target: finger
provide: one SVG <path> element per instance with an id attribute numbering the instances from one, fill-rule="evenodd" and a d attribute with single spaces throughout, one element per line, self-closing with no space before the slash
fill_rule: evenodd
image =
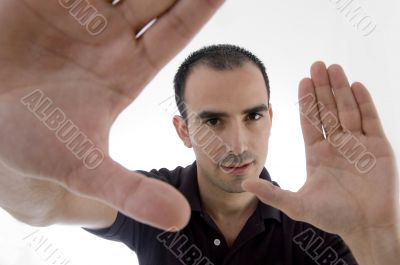
<path id="1" fill-rule="evenodd" d="M 335 99 L 333 95 L 329 78 L 327 70 L 325 64 L 322 62 L 315 62 L 311 67 L 310 71 L 312 80 L 314 84 L 315 88 L 315 93 L 320 107 L 319 111 L 322 124 L 326 135 L 336 131 L 339 120 L 338 115 Z"/>
<path id="2" fill-rule="evenodd" d="M 188 222 L 190 215 L 190 207 L 183 195 L 170 185 L 158 180 L 144 176 L 138 173 L 129 171 L 120 165 L 108 158 L 103 161 L 98 168 L 90 170 L 84 167 L 70 175 L 66 181 L 67 188 L 74 192 L 84 196 L 88 196 L 101 201 L 115 208 L 134 219 L 143 223 L 162 229 L 169 229 L 172 227 L 183 228 Z"/>
<path id="3" fill-rule="evenodd" d="M 193 0 L 189 1 L 179 0 L 175 6 L 157 20 L 153 26 L 138 40 L 138 47 L 142 57 L 142 61 L 153 69 L 153 75 L 157 72 L 184 47 L 210 18 L 224 1 L 222 0 Z"/>
<path id="4" fill-rule="evenodd" d="M 302 220 L 305 215 L 304 208 L 302 202 L 294 192 L 283 190 L 278 187 L 274 185 L 270 182 L 265 180 L 258 179 L 256 180 L 247 180 L 242 183 L 242 188 L 246 191 L 250 192 L 254 194 L 264 203 L 269 205 L 282 211 L 291 218 L 295 220 Z"/>
<path id="5" fill-rule="evenodd" d="M 360 112 L 358 106 L 351 89 L 347 78 L 341 66 L 339 65 L 331 65 L 328 69 L 329 79 L 335 96 L 338 113 L 341 126 L 346 129 L 352 132 L 356 132 L 361 133 L 361 121 Z"/>
<path id="6" fill-rule="evenodd" d="M 369 92 L 363 84 L 358 82 L 354 82 L 351 87 L 353 93 L 359 109 L 361 118 L 361 124 L 363 133 L 369 136 L 384 136 L 384 131 L 376 108 L 374 104 L 371 96 Z"/>
<path id="7" fill-rule="evenodd" d="M 117 4 L 113 7 L 116 11 L 120 12 L 122 16 L 128 21 L 131 26 L 134 33 L 136 34 L 147 24 L 155 18 L 161 15 L 174 5 L 177 0 L 147 0 L 143 1 L 131 0 L 122 0 Z"/>
<path id="8" fill-rule="evenodd" d="M 299 95 L 298 93 L 299 101 L 299 107 L 301 126 L 303 134 L 304 141 L 306 145 L 311 145 L 318 141 L 324 140 L 320 118 L 319 113 L 319 108 L 317 104 L 314 86 L 312 80 L 308 78 L 304 78 L 299 85 Z"/>

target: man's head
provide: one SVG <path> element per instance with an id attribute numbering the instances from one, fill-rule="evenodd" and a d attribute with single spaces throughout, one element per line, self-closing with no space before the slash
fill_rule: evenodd
<path id="1" fill-rule="evenodd" d="M 179 136 L 187 147 L 193 147 L 196 157 L 199 177 L 203 181 L 207 181 L 209 185 L 229 193 L 235 193 L 242 192 L 241 183 L 244 179 L 258 177 L 266 160 L 272 116 L 272 110 L 269 103 L 269 83 L 265 68 L 261 61 L 251 53 L 241 48 L 230 45 L 217 45 L 204 48 L 190 55 L 180 67 L 175 77 L 175 95 L 179 110 L 182 116 L 175 116 L 173 122 Z"/>

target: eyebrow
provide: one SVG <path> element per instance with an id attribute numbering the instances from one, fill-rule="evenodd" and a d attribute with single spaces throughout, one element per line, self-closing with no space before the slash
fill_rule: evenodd
<path id="1" fill-rule="evenodd" d="M 203 120 L 207 119 L 216 118 L 228 117 L 229 116 L 228 114 L 224 112 L 207 111 L 203 111 L 199 113 L 198 112 L 198 117 Z M 268 109 L 267 105 L 263 104 L 262 104 L 243 110 L 242 112 L 243 116 L 245 114 L 260 112 L 264 112 L 268 111 Z"/>

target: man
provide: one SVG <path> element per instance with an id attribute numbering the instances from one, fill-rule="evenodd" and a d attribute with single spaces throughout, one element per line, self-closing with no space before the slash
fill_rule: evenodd
<path id="1" fill-rule="evenodd" d="M 264 166 L 268 149 L 268 142 L 272 121 L 272 107 L 270 103 L 270 90 L 268 77 L 263 64 L 256 56 L 241 48 L 230 45 L 217 45 L 204 48 L 190 55 L 182 64 L 175 77 L 175 97 L 181 115 L 173 117 L 173 123 L 180 138 L 187 147 L 193 148 L 197 161 L 186 168 L 179 167 L 172 171 L 165 169 L 142 172 L 150 177 L 163 180 L 176 187 L 189 201 L 192 212 L 189 224 L 178 233 L 162 231 L 136 221 L 122 214 L 118 215 L 113 225 L 104 229 L 89 231 L 105 238 L 123 242 L 137 253 L 140 264 L 180 264 L 263 264 L 334 264 L 357 264 L 348 248 L 339 237 L 325 233 L 305 223 L 296 222 L 276 209 L 260 203 L 255 195 L 244 191 L 242 184 L 245 180 L 255 180 L 259 178 L 271 181 L 270 177 Z M 318 62 L 312 67 L 313 75 L 317 75 L 325 70 L 323 63 Z"/>
<path id="2" fill-rule="evenodd" d="M 107 156 L 108 129 L 120 111 L 136 97 L 151 78 L 193 35 L 223 1 L 131 1 L 127 0 L 115 5 L 100 1 L 93 3 L 91 21 L 83 10 L 81 1 L 67 0 L 55 2 L 26 0 L 22 1 L 3 1 L 1 5 L 1 64 L 0 123 L 2 128 L 0 138 L 0 206 L 18 219 L 33 225 L 67 223 L 80 225 L 106 237 L 123 241 L 144 257 L 143 264 L 165 263 L 149 259 L 151 254 L 173 264 L 185 261 L 200 264 L 246 262 L 269 262 L 273 252 L 278 254 L 274 262 L 342 264 L 353 262 L 350 253 L 338 237 L 321 231 L 337 234 L 342 238 L 360 264 L 395 264 L 400 256 L 398 178 L 393 154 L 381 128 L 377 114 L 367 90 L 358 82 L 350 86 L 341 68 L 337 65 L 327 68 L 320 62 L 311 67 L 311 76 L 300 83 L 300 109 L 307 156 L 307 183 L 298 193 L 290 193 L 270 184 L 267 172 L 261 170 L 266 157 L 268 136 L 272 115 L 266 81 L 261 71 L 250 62 L 223 71 L 199 63 L 188 75 L 181 97 L 188 116 L 174 118 L 174 124 L 185 145 L 194 147 L 197 164 L 184 170 L 150 172 L 150 178 L 123 168 Z M 183 176 L 197 176 L 199 196 L 188 198 L 168 184 L 155 179 L 162 178 L 177 187 L 183 187 Z M 219 144 L 209 153 L 194 129 L 203 127 L 198 122 L 203 122 L 211 128 Z M 344 139 L 356 139 L 364 151 L 356 158 L 340 152 Z M 157 17 L 155 24 L 142 35 L 134 37 L 149 21 Z M 256 242 L 270 243 L 269 248 L 257 248 Z M 174 227 L 182 231 L 175 233 L 161 231 Z M 375 200 L 368 200 L 373 193 L 379 194 Z M 224 99 L 214 97 L 224 91 Z M 269 233 L 271 238 L 257 237 Z M 95 25 L 106 25 L 101 31 Z M 232 88 L 236 93 L 225 93 Z M 252 193 L 266 204 L 261 204 Z M 199 216 L 192 214 L 197 208 Z M 193 227 L 195 220 L 200 226 Z"/>

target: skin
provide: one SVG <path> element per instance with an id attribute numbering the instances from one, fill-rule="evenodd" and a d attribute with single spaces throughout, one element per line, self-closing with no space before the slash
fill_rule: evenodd
<path id="1" fill-rule="evenodd" d="M 264 202 L 280 209 L 294 219 L 310 223 L 326 231 L 340 235 L 350 247 L 360 264 L 397 264 L 400 256 L 399 179 L 393 151 L 385 135 L 371 97 L 365 86 L 358 82 L 350 84 L 342 68 L 338 65 L 332 65 L 328 68 L 321 62 L 315 62 L 311 68 L 311 78 L 306 78 L 301 81 L 299 87 L 299 100 L 308 95 L 313 95 L 314 103 L 318 102 L 326 107 L 317 109 L 317 118 L 312 115 L 316 112 L 307 112 L 308 105 L 300 103 L 300 116 L 305 146 L 307 166 L 307 180 L 303 187 L 297 192 L 293 192 L 282 190 L 262 180 L 247 180 L 241 184 L 245 190 L 253 193 Z M 346 129 L 376 158 L 376 164 L 366 172 L 362 172 L 344 157 L 338 148 L 334 144 L 333 138 L 343 135 Z M 338 121 L 338 126 L 335 130 L 327 118 L 327 112 Z M 325 137 L 317 128 L 322 125 L 327 133 Z"/>
<path id="2" fill-rule="evenodd" d="M 171 58 L 182 49 L 223 2 L 222 0 L 194 1 L 153 0 L 140 1 L 126 0 L 114 7 L 106 1 L 90 1 L 94 6 L 108 21 L 106 29 L 96 36 L 90 34 L 58 1 L 38 0 L 3 0 L 0 5 L 0 80 L 0 153 L 1 191 L 0 206 L 18 218 L 27 220 L 43 216 L 49 211 L 51 200 L 42 198 L 35 208 L 26 203 L 40 195 L 31 187 L 32 183 L 45 186 L 38 180 L 49 181 L 42 190 L 59 190 L 58 186 L 72 193 L 110 206 L 136 219 L 157 227 L 166 229 L 173 226 L 180 228 L 186 225 L 190 216 L 190 208 L 184 197 L 169 185 L 127 170 L 108 156 L 108 139 L 110 127 L 120 112 L 135 99 L 146 85 Z M 39 89 L 58 106 L 105 155 L 104 161 L 96 169 L 88 169 L 55 137 L 54 132 L 49 130 L 21 102 L 21 98 Z M 158 16 L 157 22 L 139 38 L 134 37 L 145 24 Z M 54 200 L 62 202 L 64 195 L 60 193 Z M 37 207 L 44 207 L 39 211 L 35 211 Z M 21 191 L 15 194 L 10 190 Z"/>
<path id="3" fill-rule="evenodd" d="M 70 218 L 79 219 L 103 205 L 108 205 L 114 213 L 118 210 L 133 218 L 159 228 L 184 227 L 189 220 L 190 208 L 184 197 L 170 186 L 125 169 L 108 156 L 108 136 L 111 125 L 120 112 L 137 97 L 145 86 L 174 55 L 179 52 L 222 3 L 222 0 L 190 1 L 150 0 L 142 1 L 126 0 L 117 6 L 112 6 L 105 1 L 95 1 L 94 6 L 108 20 L 108 25 L 102 33 L 96 36 L 89 34 L 57 1 L 35 0 L 2 0 L 0 6 L 0 80 L 0 206 L 16 216 L 29 219 L 48 215 L 48 210 L 43 205 L 55 206 L 64 205 L 58 213 L 58 221 Z M 247 175 L 231 179 L 210 162 L 195 145 L 195 136 L 186 138 L 185 144 L 193 147 L 201 162 L 201 186 L 221 191 L 221 196 L 236 198 L 232 212 L 237 213 L 238 205 L 248 205 L 255 198 L 248 194 L 253 193 L 262 201 L 280 209 L 294 219 L 308 222 L 326 231 L 339 234 L 350 247 L 360 264 L 398 264 L 400 245 L 398 175 L 393 152 L 383 132 L 377 113 L 367 89 L 360 83 L 349 84 L 341 66 L 333 65 L 327 69 L 323 63 L 317 62 L 311 68 L 311 77 L 300 81 L 299 98 L 310 94 L 327 108 L 320 110 L 316 120 L 300 106 L 301 120 L 307 159 L 307 181 L 299 192 L 293 193 L 273 187 L 268 183 Z M 106 156 L 102 164 L 94 169 L 87 169 L 22 103 L 20 99 L 38 89 L 51 99 Z M 327 140 L 318 128 L 322 122 L 329 136 L 340 135 L 346 128 L 376 157 L 376 164 L 370 171 L 361 173 Z M 259 172 L 267 150 L 245 141 L 251 133 L 241 124 L 240 109 L 225 105 L 223 111 L 228 113 L 228 127 L 232 126 L 232 130 L 223 130 L 221 137 L 229 143 L 229 149 L 238 154 L 247 148 L 256 162 L 253 173 Z M 49 197 L 33 188 L 36 184 L 46 191 L 64 189 L 70 193 Z M 324 119 L 327 110 L 340 122 L 338 130 L 329 130 L 330 124 Z M 156 23 L 138 39 L 134 37 L 145 24 L 157 17 Z M 223 202 L 220 196 L 205 198 L 211 213 L 213 203 Z M 97 202 L 96 207 L 79 208 L 83 203 L 84 199 Z M 70 199 L 71 194 L 80 196 L 75 210 Z M 257 134 L 267 133 L 266 124 Z M 195 101 L 188 94 L 188 102 L 194 106 Z M 240 193 L 240 186 L 250 193 Z M 34 203 L 38 197 L 42 203 Z"/>

